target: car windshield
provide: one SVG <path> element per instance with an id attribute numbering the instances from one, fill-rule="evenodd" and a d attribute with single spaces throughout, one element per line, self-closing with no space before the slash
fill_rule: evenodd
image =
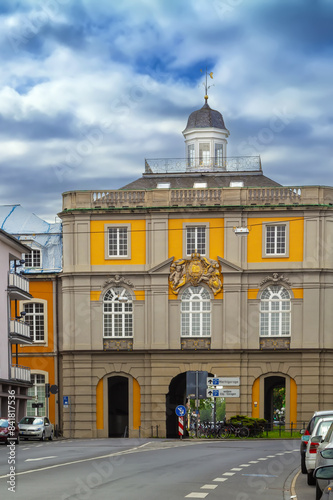
<path id="1" fill-rule="evenodd" d="M 7 428 L 8 426 L 8 420 L 2 419 L 0 419 L 0 427 Z"/>
<path id="2" fill-rule="evenodd" d="M 323 421 L 319 423 L 316 431 L 315 434 L 318 435 L 323 436 L 321 437 L 325 438 L 326 434 L 332 423 L 332 421 Z"/>
<path id="3" fill-rule="evenodd" d="M 38 425 L 42 425 L 43 424 L 43 420 L 42 418 L 30 417 L 24 417 L 20 422 L 20 424 Z"/>

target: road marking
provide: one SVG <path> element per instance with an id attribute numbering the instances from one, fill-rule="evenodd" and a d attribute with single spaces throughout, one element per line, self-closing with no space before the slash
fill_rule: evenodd
<path id="1" fill-rule="evenodd" d="M 36 447 L 40 447 L 44 445 L 42 444 L 38 444 L 40 445 L 36 445 Z"/>
<path id="2" fill-rule="evenodd" d="M 32 448 L 30 447 L 26 447 L 28 448 L 21 448 L 22 452 L 24 450 L 28 450 Z"/>
<path id="3" fill-rule="evenodd" d="M 276 456 L 280 456 L 284 455 L 284 453 L 276 453 Z"/>
<path id="4" fill-rule="evenodd" d="M 226 472 L 222 474 L 225 476 L 232 476 L 236 474 L 233 472 Z"/>
<path id="5" fill-rule="evenodd" d="M 210 493 L 208 493 L 193 492 L 185 496 L 185 498 L 206 498 L 206 496 Z"/>
<path id="6" fill-rule="evenodd" d="M 268 456 L 266 457 L 268 458 L 275 458 L 275 455 L 270 455 Z"/>
<path id="7" fill-rule="evenodd" d="M 275 475 L 259 474 L 242 474 L 242 476 L 245 476 L 250 477 L 248 476 L 255 477 L 279 477 Z"/>
<path id="8" fill-rule="evenodd" d="M 205 484 L 207 485 L 201 486 L 201 489 L 212 489 L 212 490 L 216 488 L 217 488 L 218 485 L 209 484 Z"/>
<path id="9" fill-rule="evenodd" d="M 48 459 L 55 458 L 57 458 L 57 456 L 51 456 L 47 457 L 43 457 L 37 458 L 26 459 L 25 461 L 36 461 Z"/>
<path id="10" fill-rule="evenodd" d="M 241 468 L 232 468 L 231 471 L 240 471 L 243 469 Z"/>
<path id="11" fill-rule="evenodd" d="M 215 478 L 213 481 L 219 482 L 223 482 L 227 480 L 229 478 Z"/>
<path id="12" fill-rule="evenodd" d="M 258 463 L 258 461 L 249 461 L 250 464 L 254 464 Z"/>
<path id="13" fill-rule="evenodd" d="M 248 467 L 251 465 L 249 464 L 240 464 L 240 467 Z"/>
<path id="14" fill-rule="evenodd" d="M 267 459 L 267 457 L 263 458 L 260 458 L 257 460 L 262 461 L 268 460 Z"/>

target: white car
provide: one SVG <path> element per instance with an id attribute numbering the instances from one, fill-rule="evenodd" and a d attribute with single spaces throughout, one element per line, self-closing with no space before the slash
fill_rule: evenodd
<path id="1" fill-rule="evenodd" d="M 39 439 L 43 441 L 46 439 L 52 440 L 54 434 L 52 425 L 47 417 L 35 417 L 27 416 L 22 418 L 18 425 L 19 429 L 19 434 L 21 439 L 35 438 Z"/>
<path id="2" fill-rule="evenodd" d="M 305 455 L 305 463 L 307 471 L 307 481 L 308 485 L 315 485 L 316 481 L 313 475 L 313 471 L 315 470 L 316 466 L 316 456 L 317 450 L 319 446 L 325 438 L 326 434 L 330 427 L 333 422 L 333 417 L 325 417 L 327 418 L 322 418 L 317 422 L 311 435 L 308 442 Z"/>

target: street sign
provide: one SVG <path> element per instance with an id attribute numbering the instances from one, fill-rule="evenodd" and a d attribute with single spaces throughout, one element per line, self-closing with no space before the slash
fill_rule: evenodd
<path id="1" fill-rule="evenodd" d="M 208 377 L 207 380 L 207 385 L 210 386 L 224 386 L 222 387 L 229 386 L 239 386 L 240 384 L 240 377 Z"/>
<path id="2" fill-rule="evenodd" d="M 186 410 L 185 406 L 182 405 L 178 405 L 175 410 L 176 414 L 178 417 L 182 417 L 186 414 Z"/>
<path id="3" fill-rule="evenodd" d="M 63 396 L 63 406 L 64 408 L 68 408 L 69 406 L 69 397 L 67 396 Z"/>
<path id="4" fill-rule="evenodd" d="M 240 393 L 240 390 L 238 389 L 207 389 L 207 397 L 239 397 Z"/>
<path id="5" fill-rule="evenodd" d="M 43 403 L 32 403 L 32 408 L 43 408 Z"/>

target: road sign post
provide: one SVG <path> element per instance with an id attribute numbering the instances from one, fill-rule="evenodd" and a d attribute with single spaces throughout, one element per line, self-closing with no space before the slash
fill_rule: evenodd
<path id="1" fill-rule="evenodd" d="M 182 439 L 184 432 L 184 417 L 180 416 L 178 418 L 178 433 L 180 437 L 180 439 Z"/>

